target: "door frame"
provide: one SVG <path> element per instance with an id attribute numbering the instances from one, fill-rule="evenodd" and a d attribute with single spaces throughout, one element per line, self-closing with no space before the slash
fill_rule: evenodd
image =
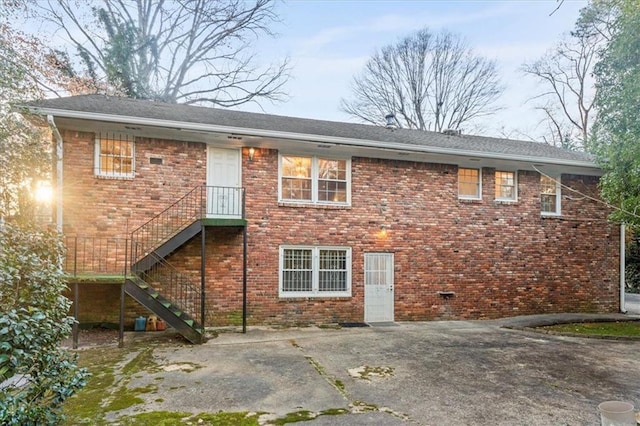
<path id="1" fill-rule="evenodd" d="M 394 253 L 386 252 L 366 252 L 364 255 L 364 281 L 364 321 L 373 323 L 378 322 L 391 322 L 395 321 L 395 263 L 395 258 Z M 384 316 L 389 318 L 383 321 L 371 321 L 366 314 L 368 313 L 367 306 L 367 255 L 383 255 L 387 258 L 389 263 L 388 266 L 389 270 L 386 272 L 387 276 L 386 278 L 390 281 L 385 284 L 389 299 L 385 301 L 390 302 Z"/>
<path id="2" fill-rule="evenodd" d="M 221 150 L 229 151 L 233 151 L 238 154 L 238 171 L 237 180 L 238 184 L 237 187 L 240 188 L 242 187 L 242 150 L 238 148 L 223 148 L 211 145 L 207 145 L 206 174 L 206 186 L 215 186 L 215 184 L 211 182 L 212 176 L 211 177 L 210 160 L 210 154 L 212 150 L 216 150 L 223 151 Z"/>
<path id="3" fill-rule="evenodd" d="M 238 197 L 236 204 L 241 205 L 242 199 L 242 148 L 227 148 L 210 145 L 207 145 L 206 158 L 206 182 L 205 187 L 214 187 L 216 186 L 233 187 L 237 188 L 235 197 Z M 219 183 L 213 182 L 211 158 L 212 152 L 214 150 L 221 151 L 234 152 L 237 158 L 237 166 L 236 185 L 220 185 Z M 209 189 L 205 192 L 207 199 L 207 211 L 209 210 L 209 197 L 213 194 Z M 242 213 L 240 211 L 236 217 L 241 217 Z M 216 215 L 210 215 L 208 212 L 206 216 L 216 217 Z"/>

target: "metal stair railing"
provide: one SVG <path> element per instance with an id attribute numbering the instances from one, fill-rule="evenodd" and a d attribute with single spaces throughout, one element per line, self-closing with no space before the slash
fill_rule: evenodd
<path id="1" fill-rule="evenodd" d="M 132 232 L 129 264 L 126 270 L 145 282 L 148 286 L 169 301 L 179 312 L 195 321 L 192 327 L 195 330 L 204 326 L 204 288 L 194 284 L 189 276 L 180 272 L 154 251 L 198 220 L 205 218 L 245 218 L 245 188 L 235 187 L 200 186 L 193 189 L 153 218 Z M 136 263 L 147 256 L 155 260 L 146 264 L 148 268 L 141 267 Z"/>
<path id="2" fill-rule="evenodd" d="M 199 186 L 194 188 L 170 206 L 132 232 L 131 237 L 131 266 L 138 260 L 151 252 L 195 221 L 207 217 L 225 217 L 244 218 L 244 208 L 245 204 L 244 187 Z"/>
<path id="3" fill-rule="evenodd" d="M 173 307 L 186 314 L 195 321 L 194 328 L 202 327 L 203 322 L 200 309 L 201 305 L 201 290 L 199 286 L 194 284 L 190 277 L 179 271 L 174 267 L 163 259 L 158 257 L 156 262 L 149 270 L 143 271 L 137 271 L 136 275 L 144 281 L 151 288 L 156 291 L 172 303 Z"/>
<path id="4" fill-rule="evenodd" d="M 195 221 L 201 218 L 204 207 L 204 200 L 202 187 L 196 187 L 167 208 L 132 232 L 131 237 L 132 250 L 131 251 L 131 261 L 130 265 L 133 265 L 137 260 L 153 251 L 158 246 Z"/>

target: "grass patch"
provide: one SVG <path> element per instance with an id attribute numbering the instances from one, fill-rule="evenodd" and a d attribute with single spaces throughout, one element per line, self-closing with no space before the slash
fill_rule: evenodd
<path id="1" fill-rule="evenodd" d="M 202 413 L 195 416 L 189 420 L 193 423 L 199 425 L 233 426 L 259 426 L 258 418 L 263 413 L 233 412 L 220 412 L 218 413 Z"/>
<path id="2" fill-rule="evenodd" d="M 130 416 L 123 416 L 118 419 L 118 424 L 122 425 L 151 426 L 167 426 L 184 424 L 184 419 L 192 415 L 190 414 L 192 413 L 184 412 L 153 411 L 153 412 L 142 413 Z"/>
<path id="3" fill-rule="evenodd" d="M 274 420 L 270 423 L 277 426 L 282 425 L 299 422 L 312 420 L 317 417 L 317 414 L 311 412 L 307 410 L 302 410 L 295 412 L 289 413 L 283 417 Z"/>
<path id="4" fill-rule="evenodd" d="M 117 423 L 124 426 L 168 426 L 189 424 L 207 426 L 259 426 L 258 419 L 260 413 L 236 412 L 202 413 L 195 415 L 185 412 L 153 411 L 129 416 L 123 416 L 118 419 Z"/>
<path id="5" fill-rule="evenodd" d="M 631 337 L 640 337 L 640 322 L 636 321 L 617 321 L 615 322 L 593 322 L 577 323 L 557 324 L 557 325 L 541 327 L 542 329 L 555 332 L 602 336 Z"/>
<path id="6" fill-rule="evenodd" d="M 115 376 L 114 369 L 116 364 L 123 361 L 126 351 L 106 351 L 100 348 L 83 350 L 79 352 L 78 365 L 87 369 L 92 375 L 87 382 L 87 386 L 66 401 L 63 407 L 63 412 L 66 417 L 64 424 L 72 425 L 85 424 L 98 425 L 107 424 L 104 419 L 104 411 L 102 407 L 104 402 L 105 396 L 110 394 L 115 382 Z"/>
<path id="7" fill-rule="evenodd" d="M 145 402 L 139 395 L 157 391 L 157 387 L 153 385 L 131 389 L 127 387 L 132 378 L 138 373 L 147 372 L 154 372 L 158 370 L 158 365 L 152 359 L 153 347 L 144 347 L 129 361 L 125 363 L 127 356 L 138 349 L 134 348 L 125 350 L 104 350 L 104 348 L 96 348 L 79 351 L 78 366 L 87 368 L 91 375 L 85 387 L 64 403 L 63 412 L 66 418 L 63 424 L 68 425 L 78 425 L 82 424 L 101 425 L 110 424 L 105 419 L 105 414 L 112 411 L 118 411 Z"/>
<path id="8" fill-rule="evenodd" d="M 269 422 L 269 424 L 274 425 L 282 425 L 299 422 L 305 421 L 309 421 L 321 416 L 332 416 L 341 415 L 349 413 L 349 410 L 344 408 L 334 408 L 330 409 L 324 410 L 320 412 L 313 412 L 305 410 L 289 413 L 283 417 L 274 420 Z"/>

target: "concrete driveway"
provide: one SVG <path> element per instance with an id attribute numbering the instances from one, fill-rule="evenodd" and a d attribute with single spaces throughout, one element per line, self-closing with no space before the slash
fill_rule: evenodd
<path id="1" fill-rule="evenodd" d="M 502 328 L 509 320 L 408 323 L 378 327 L 331 329 L 310 328 L 278 330 L 250 328 L 247 334 L 225 333 L 201 346 L 160 343 L 153 351 L 153 360 L 161 367 L 130 381 L 129 388 L 157 386 L 157 393 L 140 395 L 146 402 L 117 414 L 131 414 L 142 411 L 237 412 L 265 412 L 261 422 L 304 410 L 319 413 L 332 409 L 346 409 L 346 414 L 323 415 L 302 424 L 325 425 L 595 425 L 600 424 L 596 405 L 606 400 L 628 400 L 640 408 L 640 341 L 624 341 L 567 337 Z"/>

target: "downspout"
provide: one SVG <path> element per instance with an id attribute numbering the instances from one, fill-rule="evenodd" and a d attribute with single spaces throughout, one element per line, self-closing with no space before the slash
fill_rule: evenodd
<path id="1" fill-rule="evenodd" d="M 47 115 L 47 121 L 51 127 L 51 128 L 56 139 L 56 227 L 57 231 L 61 233 L 63 230 L 63 166 L 63 140 L 54 120 L 53 115 Z"/>
<path id="2" fill-rule="evenodd" d="M 626 228 L 624 223 L 620 225 L 620 312 L 625 313 L 627 312 L 625 305 L 625 291 L 626 281 L 625 277 L 626 261 L 626 238 L 625 234 Z"/>

